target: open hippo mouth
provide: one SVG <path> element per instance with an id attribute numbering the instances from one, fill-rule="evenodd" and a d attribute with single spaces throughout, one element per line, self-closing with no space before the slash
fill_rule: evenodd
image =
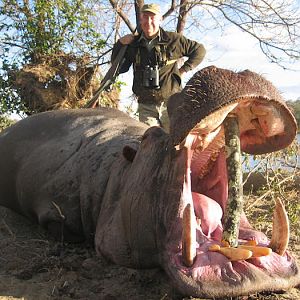
<path id="1" fill-rule="evenodd" d="M 284 148 L 291 143 L 297 131 L 294 118 L 273 86 L 263 78 L 249 71 L 234 73 L 230 71 L 209 67 L 201 71 L 193 77 L 182 92 L 170 99 L 169 111 L 171 122 L 170 134 L 181 159 L 185 161 L 186 167 L 183 178 L 180 206 L 178 215 L 169 232 L 165 269 L 175 281 L 178 289 L 184 294 L 205 297 L 237 296 L 262 291 L 274 291 L 283 290 L 300 283 L 300 275 L 295 261 L 286 250 L 289 238 L 289 224 L 287 214 L 281 201 L 276 202 L 273 219 L 273 234 L 270 241 L 264 233 L 252 229 L 243 211 L 242 177 L 240 151 L 256 154 L 271 152 Z M 222 86 L 217 86 L 221 82 Z"/>

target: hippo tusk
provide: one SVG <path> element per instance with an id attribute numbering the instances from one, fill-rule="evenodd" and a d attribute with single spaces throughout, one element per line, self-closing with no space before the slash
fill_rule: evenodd
<path id="1" fill-rule="evenodd" d="M 271 242 L 270 242 L 269 246 L 273 251 L 282 256 L 285 252 L 287 248 L 289 240 L 289 220 L 287 214 L 287 213 L 281 200 L 277 199 L 276 204 L 273 215 L 273 225 Z"/>
<path id="2" fill-rule="evenodd" d="M 187 267 L 191 267 L 193 265 L 196 255 L 196 229 L 195 222 L 196 222 L 194 213 L 193 208 L 191 204 L 187 204 L 184 210 L 183 215 L 183 224 L 182 245 L 182 258 L 183 262 Z"/>
<path id="3" fill-rule="evenodd" d="M 198 143 L 196 142 L 197 138 L 197 135 L 190 134 L 186 139 L 185 146 L 187 149 L 187 165 L 184 183 L 183 191 L 183 195 L 185 195 L 185 200 L 187 203 L 185 207 L 183 212 L 182 223 L 183 228 L 182 235 L 182 258 L 183 262 L 187 267 L 191 267 L 193 265 L 196 254 L 196 219 L 194 211 L 193 200 L 191 192 L 191 171 L 190 167 L 191 159 L 193 152 L 194 145 Z"/>
<path id="4" fill-rule="evenodd" d="M 229 243 L 230 247 L 236 247 L 238 244 L 238 240 L 239 226 L 241 214 L 243 210 L 243 198 L 242 175 L 241 153 L 239 129 L 238 120 L 236 116 L 230 113 L 226 118 L 224 122 L 225 143 L 226 147 L 226 158 L 228 178 L 228 200 L 225 212 L 224 221 L 223 240 Z"/>

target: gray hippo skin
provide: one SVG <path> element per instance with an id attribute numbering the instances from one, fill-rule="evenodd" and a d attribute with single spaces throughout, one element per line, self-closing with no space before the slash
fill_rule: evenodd
<path id="1" fill-rule="evenodd" d="M 119 111 L 108 108 L 55 111 L 38 114 L 23 120 L 4 131 L 0 137 L 0 165 L 2 172 L 0 180 L 0 203 L 39 223 L 57 237 L 73 241 L 94 240 L 96 251 L 117 264 L 138 268 L 161 267 L 166 271 L 174 285 L 183 295 L 198 297 L 219 297 L 244 295 L 264 291 L 280 291 L 298 285 L 300 281 L 299 269 L 292 255 L 277 245 L 276 239 L 272 241 L 272 253 L 263 257 L 232 261 L 221 253 L 208 250 L 212 244 L 221 244 L 222 226 L 222 216 L 225 212 L 228 192 L 223 121 L 229 113 L 238 116 L 242 151 L 250 153 L 266 153 L 286 147 L 293 141 L 296 133 L 295 119 L 272 84 L 256 74 L 249 71 L 237 73 L 209 66 L 195 74 L 188 83 L 182 92 L 171 97 L 168 107 L 171 121 L 170 135 L 157 127 L 149 128 Z M 191 266 L 186 266 L 182 260 L 183 215 L 188 203 L 193 207 L 194 229 L 196 233 L 195 249 L 196 255 Z M 254 230 L 248 222 L 246 216 L 242 213 L 239 232 L 239 243 L 254 239 L 260 246 L 268 246 L 270 242 L 264 233 Z M 281 229 L 274 225 L 275 237 Z"/>

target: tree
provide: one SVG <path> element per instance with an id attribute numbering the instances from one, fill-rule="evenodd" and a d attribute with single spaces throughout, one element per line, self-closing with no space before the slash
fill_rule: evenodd
<path id="1" fill-rule="evenodd" d="M 20 1 L 10 0 L 3 0 L 0 9 L 0 28 L 3 59 L 1 68 L 0 81 L 1 91 L 0 112 L 13 111 L 23 111 L 28 114 L 57 108 L 74 107 L 80 107 L 89 99 L 99 83 L 99 63 L 103 54 L 102 52 L 106 42 L 96 29 L 92 18 L 94 14 L 92 4 L 88 5 L 80 0 L 35 0 L 31 1 L 25 0 Z"/>
<path id="2" fill-rule="evenodd" d="M 11 119 L 4 115 L 0 115 L 0 132 L 6 128 L 14 124 L 15 122 L 15 121 Z"/>
<path id="3" fill-rule="evenodd" d="M 2 0 L 0 8 L 0 42 L 3 59 L 0 83 L 1 90 L 0 111 L 25 110 L 32 112 L 64 107 L 82 107 L 92 94 L 99 83 L 99 67 L 108 62 L 111 48 L 119 36 L 134 30 L 138 23 L 138 13 L 145 1 L 113 0 L 106 1 L 83 0 Z M 300 9 L 295 0 L 179 0 L 159 1 L 163 9 L 164 27 L 169 30 L 188 33 L 192 31 L 203 35 L 208 34 L 214 27 L 225 31 L 227 25 L 232 24 L 257 39 L 263 53 L 269 58 L 270 62 L 286 67 L 288 62 L 300 60 Z M 110 97 L 107 104 L 117 106 L 116 102 L 112 102 Z"/>
<path id="4" fill-rule="evenodd" d="M 296 100 L 298 101 L 288 101 L 287 103 L 292 109 L 296 119 L 298 128 L 298 132 L 300 129 L 300 100 Z"/>
<path id="5" fill-rule="evenodd" d="M 197 28 L 207 32 L 216 27 L 224 29 L 229 24 L 233 24 L 258 40 L 262 51 L 272 63 L 276 63 L 283 66 L 286 62 L 300 59 L 300 7 L 296 0 L 218 0 L 197 1 L 185 0 L 170 0 L 163 3 L 166 7 L 166 11 L 162 17 L 173 27 L 171 29 L 181 33 L 188 28 L 193 31 Z M 127 16 L 122 9 L 126 1 L 110 0 L 110 2 L 131 31 L 134 26 L 128 20 Z M 136 10 L 139 10 L 145 2 L 141 0 L 134 1 Z"/>

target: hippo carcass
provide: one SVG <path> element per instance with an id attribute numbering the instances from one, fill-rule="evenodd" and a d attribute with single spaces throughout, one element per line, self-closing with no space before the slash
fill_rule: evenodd
<path id="1" fill-rule="evenodd" d="M 296 133 L 295 120 L 276 89 L 265 79 L 249 71 L 237 73 L 209 66 L 195 74 L 181 93 L 171 98 L 169 110 L 171 119 L 170 135 L 157 127 L 150 128 L 132 119 L 122 112 L 108 108 L 55 111 L 38 114 L 23 120 L 4 131 L 0 137 L 0 203 L 39 223 L 57 237 L 77 241 L 94 239 L 96 251 L 117 264 L 133 267 L 144 268 L 161 266 L 168 274 L 176 287 L 182 294 L 201 297 L 218 297 L 243 295 L 255 292 L 284 290 L 300 284 L 300 276 L 296 261 L 282 246 L 282 241 L 271 240 L 273 252 L 266 256 L 235 261 L 218 252 L 211 251 L 211 245 L 221 245 L 223 222 L 228 194 L 223 122 L 228 114 L 238 116 L 242 151 L 250 153 L 265 153 L 283 148 L 291 143 Z M 242 212 L 239 230 L 239 244 L 253 239 L 258 246 L 269 246 L 269 241 L 264 234 L 253 229 Z M 190 239 L 184 235 L 185 231 L 194 231 L 196 239 L 190 246 L 196 254 L 189 266 L 185 263 L 186 253 L 182 253 L 183 241 Z M 186 207 L 193 207 L 190 217 L 196 221 L 191 225 L 186 225 Z M 277 215 L 285 215 L 284 209 L 279 207 Z M 274 231 L 276 237 L 280 228 L 275 226 Z M 274 224 L 281 223 L 280 217 Z"/>

